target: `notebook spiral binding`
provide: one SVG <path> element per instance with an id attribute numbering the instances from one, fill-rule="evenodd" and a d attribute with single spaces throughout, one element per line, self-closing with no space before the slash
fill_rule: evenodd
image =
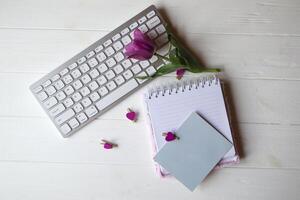
<path id="1" fill-rule="evenodd" d="M 206 87 L 206 86 L 210 87 L 213 84 L 217 85 L 220 80 L 219 79 L 216 75 L 212 75 L 214 76 L 210 76 L 198 78 L 194 78 L 182 81 L 175 84 L 173 84 L 165 85 L 150 89 L 148 92 L 148 93 L 145 94 L 147 99 L 157 98 L 162 96 L 171 95 L 174 93 L 183 92 L 187 90 L 197 89 Z"/>

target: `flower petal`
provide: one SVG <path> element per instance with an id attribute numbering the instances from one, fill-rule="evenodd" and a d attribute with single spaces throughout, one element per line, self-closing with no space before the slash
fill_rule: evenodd
<path id="1" fill-rule="evenodd" d="M 127 57 L 128 58 L 134 58 L 140 60 L 144 60 L 149 59 L 153 56 L 155 49 L 155 45 L 153 41 L 146 35 L 142 33 L 139 29 L 135 29 L 134 33 L 134 37 L 133 41 L 126 46 L 125 47 L 125 54 Z"/>

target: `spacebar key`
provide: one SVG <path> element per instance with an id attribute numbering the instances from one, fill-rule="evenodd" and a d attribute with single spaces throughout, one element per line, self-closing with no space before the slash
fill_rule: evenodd
<path id="1" fill-rule="evenodd" d="M 138 85 L 137 81 L 134 79 L 132 79 L 126 83 L 115 90 L 106 96 L 102 99 L 100 100 L 95 104 L 99 110 L 103 110 L 104 109 L 114 102 L 122 97 L 137 87 Z"/>

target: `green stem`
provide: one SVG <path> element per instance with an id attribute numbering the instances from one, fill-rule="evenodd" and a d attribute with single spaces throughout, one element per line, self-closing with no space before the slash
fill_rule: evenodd
<path id="1" fill-rule="evenodd" d="M 163 56 L 157 53 L 154 53 L 154 55 L 156 55 L 158 57 L 168 61 L 171 62 L 171 60 L 165 56 Z"/>

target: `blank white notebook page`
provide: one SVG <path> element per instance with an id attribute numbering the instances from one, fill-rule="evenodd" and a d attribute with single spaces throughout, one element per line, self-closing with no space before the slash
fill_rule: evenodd
<path id="1" fill-rule="evenodd" d="M 166 143 L 161 133 L 168 131 L 175 131 L 192 112 L 196 112 L 229 140 L 233 145 L 233 140 L 225 105 L 221 85 L 219 80 L 216 77 L 209 85 L 209 81 L 203 81 L 199 84 L 189 84 L 185 86 L 181 86 L 178 88 L 168 89 L 163 92 L 157 91 L 151 94 L 145 95 L 146 108 L 149 116 L 153 135 L 154 135 L 156 152 Z M 231 161 L 236 154 L 234 147 L 234 145 L 227 154 L 223 158 L 221 162 Z"/>

